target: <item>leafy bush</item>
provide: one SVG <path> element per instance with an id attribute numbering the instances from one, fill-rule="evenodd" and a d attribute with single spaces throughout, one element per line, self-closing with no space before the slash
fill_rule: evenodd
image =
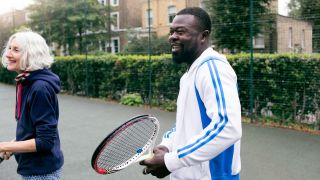
<path id="1" fill-rule="evenodd" d="M 132 106 L 140 106 L 144 103 L 140 94 L 136 93 L 131 93 L 133 94 L 127 94 L 123 96 L 120 100 L 120 104 Z"/>
<path id="2" fill-rule="evenodd" d="M 176 106 L 176 101 L 174 100 L 168 100 L 164 102 L 162 106 L 161 104 L 161 108 L 167 111 L 172 112 L 176 111 L 177 105 Z"/>

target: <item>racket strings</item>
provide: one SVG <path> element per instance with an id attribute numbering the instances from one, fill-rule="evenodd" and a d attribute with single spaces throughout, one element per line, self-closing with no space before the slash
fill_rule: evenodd
<path id="1" fill-rule="evenodd" d="M 150 146 L 150 144 L 155 136 L 157 131 L 157 127 L 152 120 L 148 119 L 144 119 L 142 120 L 138 120 L 137 122 L 131 123 L 115 132 L 115 134 L 110 140 L 106 142 L 106 144 L 104 148 L 100 154 L 97 163 L 98 167 L 108 170 L 111 170 L 115 168 L 119 168 L 120 169 L 131 161 L 133 161 L 139 156 L 137 155 L 146 151 L 146 146 Z"/>
<path id="2" fill-rule="evenodd" d="M 144 129 L 141 129 L 142 126 L 130 126 L 132 127 L 128 128 L 116 138 L 114 138 L 113 143 L 109 145 L 109 147 L 104 151 L 110 153 L 104 158 L 110 158 L 109 160 L 107 159 L 111 166 L 116 166 L 116 165 L 124 163 L 127 159 L 131 158 L 132 154 L 136 154 L 137 148 L 138 148 L 145 145 L 144 144 L 149 140 L 150 134 L 150 132 L 146 132 L 149 136 L 149 137 L 146 138 L 145 139 L 146 135 L 140 135 L 144 133 L 145 133 Z M 135 139 L 139 139 L 138 143 Z M 119 161 L 122 159 L 124 161 Z"/>

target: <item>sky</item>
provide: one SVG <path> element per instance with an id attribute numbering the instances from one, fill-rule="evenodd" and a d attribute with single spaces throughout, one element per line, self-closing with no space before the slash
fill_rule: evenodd
<path id="1" fill-rule="evenodd" d="M 26 7 L 28 5 L 34 1 L 32 0 L 0 0 L 0 14 L 2 14 L 10 11 L 14 8 L 15 9 L 22 9 Z M 283 15 L 287 15 L 287 3 L 291 0 L 278 0 L 279 4 L 278 3 L 278 8 L 279 14 Z"/>
<path id="2" fill-rule="evenodd" d="M 282 15 L 288 15 L 288 11 L 287 4 L 291 1 L 289 0 L 279 0 L 278 3 L 278 13 Z"/>
<path id="3" fill-rule="evenodd" d="M 34 1 L 32 0 L 0 0 L 0 14 L 2 14 L 10 11 L 14 8 L 15 9 L 22 9 L 26 7 L 28 5 Z"/>

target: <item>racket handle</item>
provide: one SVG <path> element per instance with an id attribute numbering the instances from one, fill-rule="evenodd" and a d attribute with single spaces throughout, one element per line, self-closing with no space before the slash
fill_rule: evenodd
<path id="1" fill-rule="evenodd" d="M 1 153 L 0 154 L 0 165 L 4 159 L 3 155 L 5 154 Z"/>
<path id="2" fill-rule="evenodd" d="M 142 161 L 146 159 L 150 159 L 153 158 L 154 154 L 153 153 L 149 153 L 149 154 L 144 155 L 140 157 L 135 161 L 138 162 Z"/>

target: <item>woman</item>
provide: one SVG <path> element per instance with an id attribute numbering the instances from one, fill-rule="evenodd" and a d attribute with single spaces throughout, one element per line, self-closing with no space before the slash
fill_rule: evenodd
<path id="1" fill-rule="evenodd" d="M 61 175 L 62 168 L 64 161 L 63 154 L 60 148 L 60 142 L 58 128 L 58 121 L 59 111 L 57 95 L 60 89 L 60 81 L 58 76 L 53 73 L 48 69 L 53 62 L 53 58 L 50 55 L 49 48 L 43 37 L 36 33 L 32 32 L 19 32 L 14 34 L 10 37 L 2 56 L 2 64 L 10 71 L 14 71 L 18 73 L 16 79 L 16 101 L 15 116 L 17 124 L 15 141 L 0 143 L 0 151 L 3 155 L 4 159 L 9 159 L 11 154 L 13 153 L 18 164 L 17 172 L 21 175 L 23 180 L 35 179 L 40 180 L 50 179 L 59 180 Z"/>

